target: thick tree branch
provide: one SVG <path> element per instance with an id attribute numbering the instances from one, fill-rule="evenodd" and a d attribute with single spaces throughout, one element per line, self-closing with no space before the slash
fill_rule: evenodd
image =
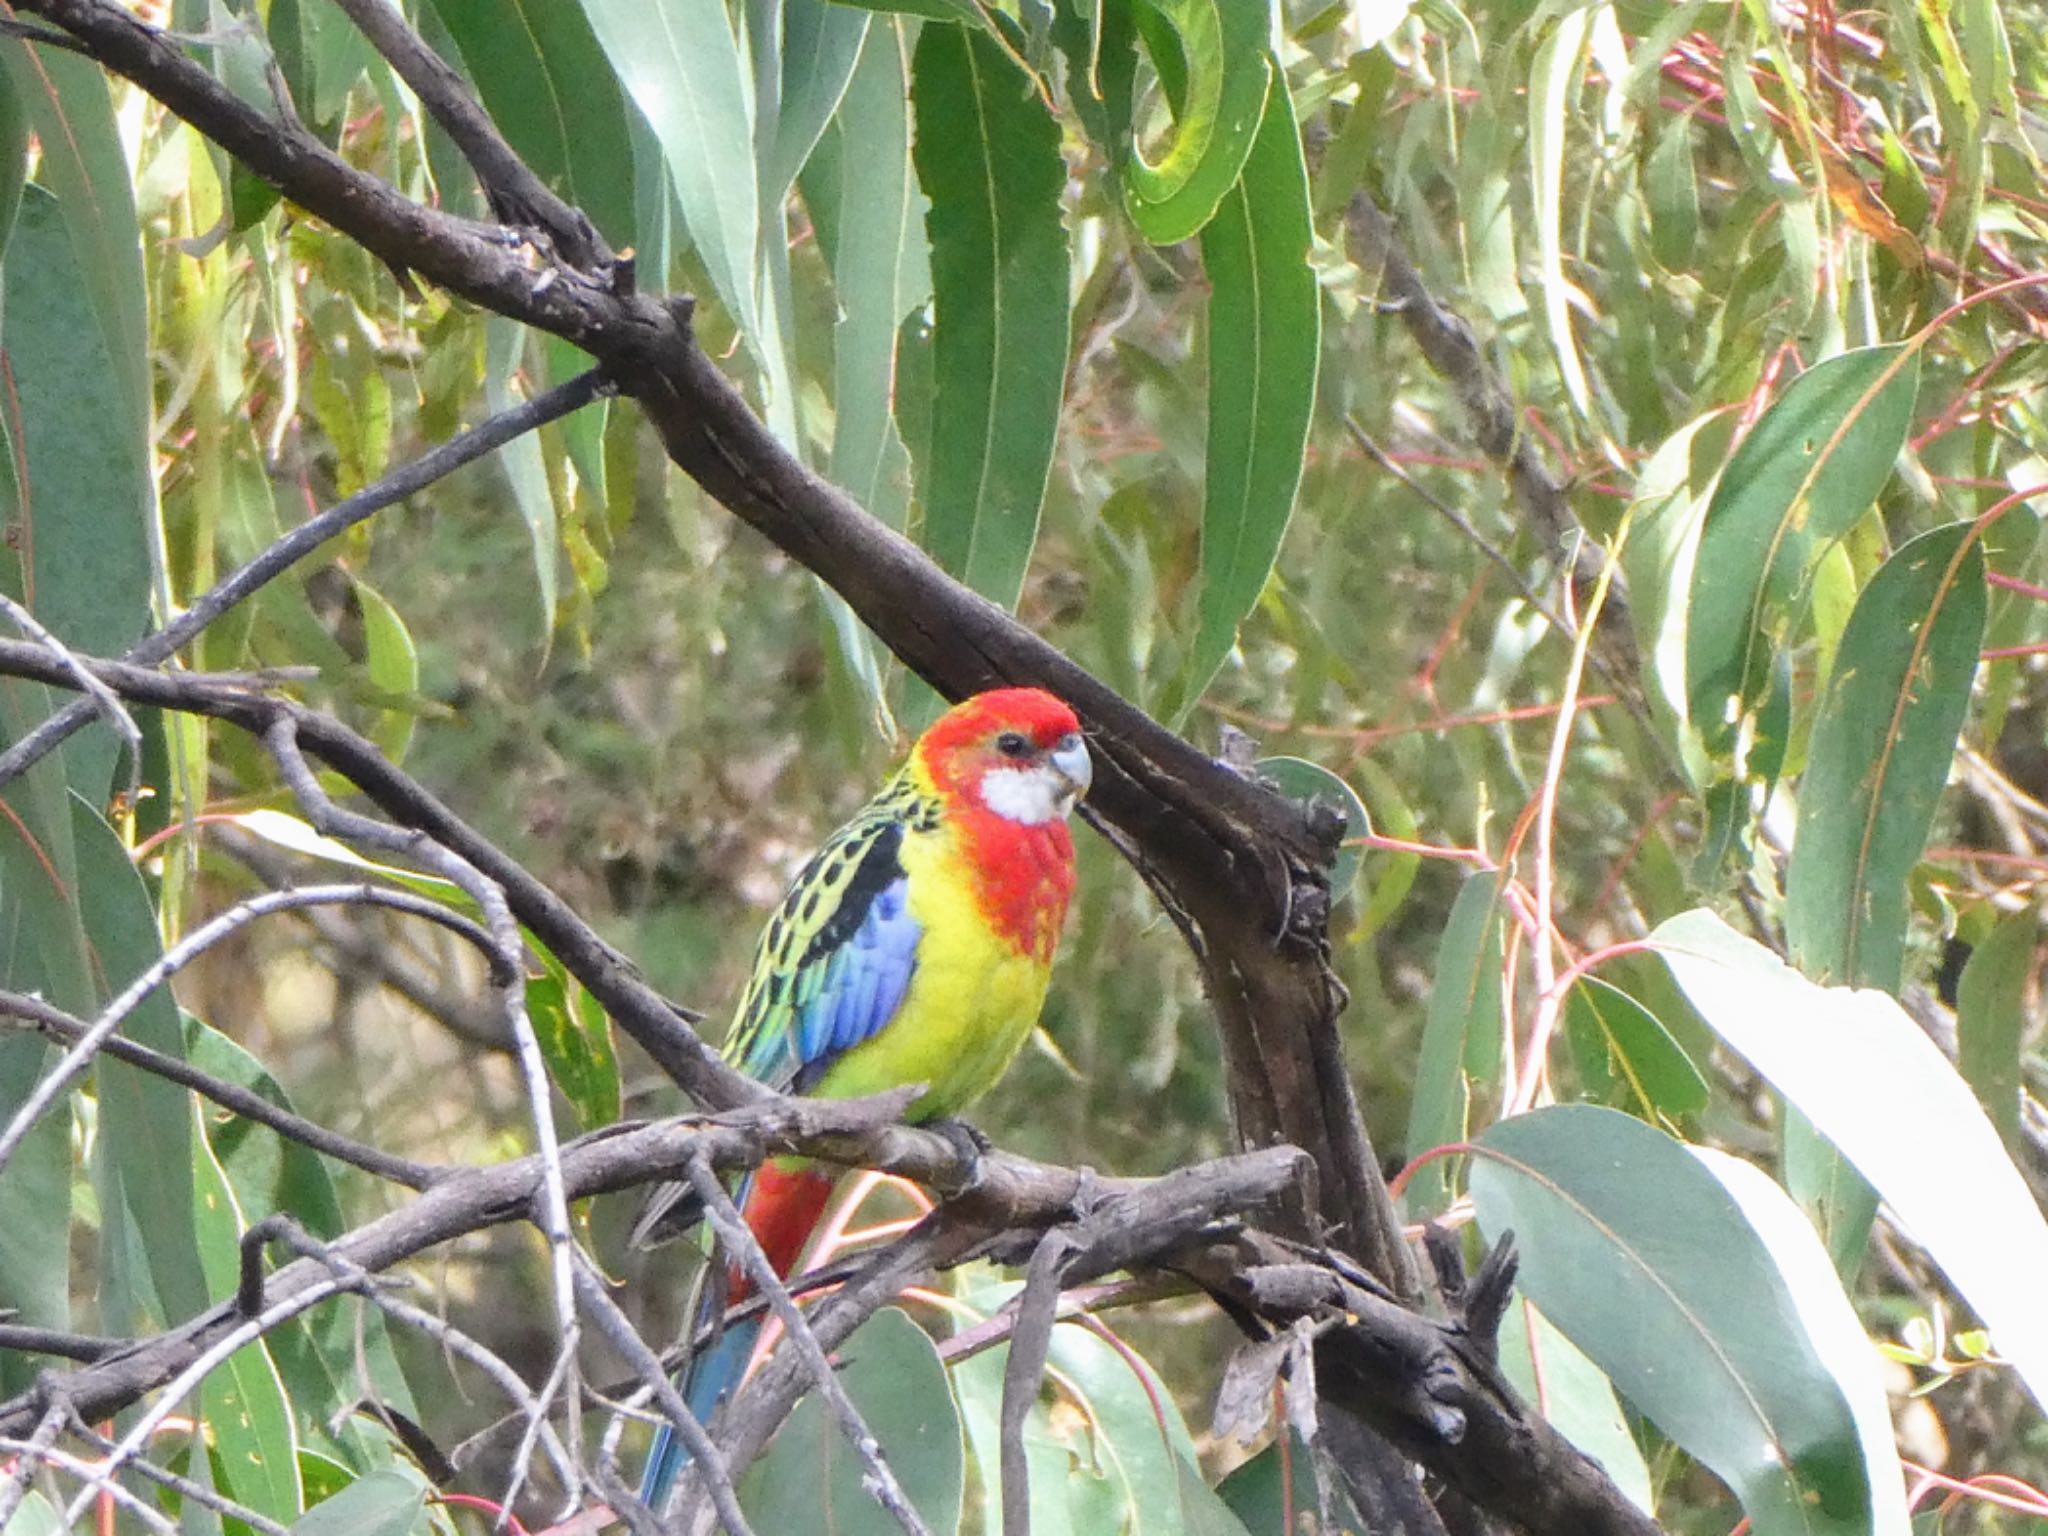
<path id="1" fill-rule="evenodd" d="M 1016 1223 L 1032 1231 L 1066 1213 L 1081 1177 L 1070 1171 L 993 1151 L 970 1163 L 947 1136 L 895 1124 L 914 1089 L 874 1099 L 849 1101 L 777 1100 L 722 1116 L 622 1125 L 581 1138 L 562 1148 L 561 1175 L 573 1200 L 682 1176 L 694 1157 L 726 1171 L 753 1166 L 765 1155 L 802 1154 L 842 1165 L 885 1168 L 944 1192 L 974 1180 L 972 1198 L 962 1202 L 975 1242 Z M 325 1245 L 326 1260 L 300 1259 L 272 1273 L 262 1289 L 268 1306 L 333 1280 L 336 1263 L 372 1276 L 453 1239 L 496 1225 L 525 1221 L 542 1187 L 543 1162 L 533 1157 L 457 1173 L 436 1182 L 407 1205 Z M 64 1377 L 66 1393 L 83 1419 L 106 1418 L 168 1381 L 244 1319 L 231 1299 L 174 1329 Z M 1285 1187 L 1297 1154 L 1281 1149 L 1211 1164 L 1205 1179 L 1245 1202 Z M 1159 1188 L 1154 1200 L 1184 1206 L 1185 1173 L 1160 1181 L 1108 1181 L 1103 1187 L 1121 1195 Z M 27 1434 L 41 1413 L 33 1394 L 0 1405 L 0 1434 Z"/>

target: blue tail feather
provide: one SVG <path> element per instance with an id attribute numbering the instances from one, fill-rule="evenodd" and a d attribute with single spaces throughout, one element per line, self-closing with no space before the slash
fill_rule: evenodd
<path id="1" fill-rule="evenodd" d="M 756 1317 L 729 1325 L 719 1339 L 688 1364 L 680 1383 L 687 1407 L 699 1423 L 708 1424 L 719 1403 L 736 1387 L 751 1357 L 763 1323 Z M 658 1430 L 644 1470 L 640 1493 L 641 1501 L 657 1513 L 662 1513 L 680 1474 L 691 1458 L 672 1426 L 664 1423 Z"/>

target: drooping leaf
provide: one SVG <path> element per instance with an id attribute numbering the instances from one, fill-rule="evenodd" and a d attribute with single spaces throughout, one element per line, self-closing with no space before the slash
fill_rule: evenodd
<path id="1" fill-rule="evenodd" d="M 1694 161 L 1692 116 L 1682 114 L 1673 116 L 1660 133 L 1643 169 L 1643 182 L 1651 223 L 1651 250 L 1657 261 L 1673 271 L 1690 271 L 1699 254 L 1697 247 L 1699 199 Z"/>
<path id="2" fill-rule="evenodd" d="M 1896 990 L 1901 979 L 1909 914 L 1908 877 L 1920 857 L 1953 759 L 1976 666 L 1988 606 L 1982 555 L 1970 524 L 1955 524 L 1915 538 L 1883 565 L 1861 594 L 1840 639 L 1834 671 L 1823 695 L 1800 788 L 1798 828 L 1786 878 L 1785 925 L 1791 961 L 1809 977 Z M 1796 1114 L 1787 1117 L 1784 1135 L 1788 1188 L 1814 1211 L 1846 1273 L 1861 1258 L 1876 1199 Z"/>
<path id="3" fill-rule="evenodd" d="M 193 1111 L 188 1091 L 140 1068 L 101 1055 L 93 1064 L 92 1083 L 101 1114 L 123 1134 L 99 1140 L 97 1174 L 105 1232 L 130 1222 L 140 1241 L 138 1252 L 166 1323 L 181 1323 L 206 1309 L 216 1298 L 204 1269 L 195 1211 Z M 110 1000 L 162 957 L 156 915 L 143 882 L 118 835 L 94 811 L 74 799 L 73 841 L 77 859 L 80 909 L 97 976 L 104 978 L 100 1003 Z M 183 1025 L 166 987 L 152 992 L 122 1023 L 124 1036 L 174 1058 L 184 1055 Z"/>
<path id="4" fill-rule="evenodd" d="M 1719 1181 L 1767 1248 L 1786 1283 L 1812 1348 L 1842 1387 L 1856 1426 L 1873 1497 L 1873 1533 L 1904 1532 L 1910 1529 L 1904 1499 L 1904 1477 L 1877 1354 L 1854 1308 L 1840 1286 L 1828 1252 L 1787 1192 L 1757 1166 L 1715 1148 L 1693 1147 L 1693 1154 Z"/>
<path id="5" fill-rule="evenodd" d="M 85 931 L 78 911 L 69 804 L 58 759 L 48 757 L 4 790 L 0 821 L 0 973 L 11 987 L 38 993 L 77 1014 L 90 1013 L 92 997 Z M 73 1210 L 72 1141 L 67 1114 L 47 1113 L 26 1133 L 0 1171 L 0 1225 L 10 1239 L 0 1243 L 0 1291 L 26 1324 L 62 1329 L 70 1327 L 69 1229 Z M 9 1125 L 58 1057 L 56 1051 L 34 1032 L 0 1026 L 0 1126 Z M 0 716 L 7 741 L 16 739 L 48 713 L 50 697 L 40 686 L 10 679 L 0 685 Z M 0 1381 L 9 1391 L 27 1388 L 44 1361 L 0 1351 Z"/>
<path id="6" fill-rule="evenodd" d="M 1235 1467 L 1217 1486 L 1218 1494 L 1254 1536 L 1276 1536 L 1299 1527 L 1299 1522 L 1286 1518 L 1293 1511 L 1313 1511 L 1317 1506 L 1317 1492 L 1312 1467 L 1312 1452 L 1291 1431 Z"/>
<path id="7" fill-rule="evenodd" d="M 379 694 L 397 702 L 417 696 L 420 680 L 418 650 L 402 617 L 384 597 L 366 583 L 357 580 L 353 587 L 362 612 L 365 667 L 371 687 Z M 417 720 L 416 712 L 400 703 L 393 703 L 370 732 L 372 740 L 393 764 L 403 763 Z"/>
<path id="8" fill-rule="evenodd" d="M 1786 877 L 1786 931 L 1793 963 L 1808 976 L 1896 990 L 1900 981 L 1908 914 L 1907 877 L 1922 854 L 1967 707 L 1986 615 L 1985 567 L 1970 524 L 1955 524 L 1912 539 L 1879 570 L 1861 594 L 1841 640 L 1836 665 L 1821 701 L 1800 792 L 1797 834 Z"/>
<path id="9" fill-rule="evenodd" d="M 759 228 L 751 94 L 746 70 L 723 0 L 583 0 L 583 8 L 614 71 L 652 130 L 674 188 L 683 222 L 719 297 L 747 336 L 758 332 L 758 310 L 754 288 Z"/>
<path id="10" fill-rule="evenodd" d="M 1997 1348 L 2039 1402 L 2048 1403 L 2048 1314 L 2040 1307 L 2036 1277 L 2048 1271 L 2048 1226 L 1963 1077 L 1891 997 L 1875 990 L 1819 987 L 1703 909 L 1661 923 L 1651 936 L 1684 993 L 1708 1024 L 1823 1135 L 1894 1210 L 1991 1332 Z M 1900 1114 L 1911 1114 L 1913 1135 L 1900 1135 Z"/>
<path id="11" fill-rule="evenodd" d="M 1422 862 L 1422 855 L 1406 852 L 1376 853 L 1374 863 L 1368 867 L 1370 893 L 1362 900 L 1356 928 L 1361 938 L 1378 932 L 1401 907 L 1411 891 Z M 1369 757 L 1361 757 L 1355 766 L 1368 800 L 1368 824 L 1371 825 L 1370 808 L 1378 808 L 1378 826 L 1391 838 L 1415 842 L 1419 828 L 1416 817 L 1401 787 L 1387 770 Z"/>
<path id="12" fill-rule="evenodd" d="M 312 1507 L 290 1526 L 291 1536 L 408 1536 L 425 1507 L 426 1485 L 409 1469 L 390 1468 L 372 1472 L 352 1483 L 332 1497 Z"/>
<path id="13" fill-rule="evenodd" d="M 1136 142 L 1122 168 L 1127 210 L 1141 231 L 1156 244 L 1172 244 L 1191 237 L 1207 224 L 1240 176 L 1267 108 L 1272 18 L 1270 0 L 1137 0 L 1134 12 L 1138 33 L 1173 106 L 1172 137 L 1155 160 Z"/>
<path id="14" fill-rule="evenodd" d="M 1735 451 L 1709 500 L 1695 560 L 1687 619 L 1686 676 L 1690 719 L 1714 752 L 1726 752 L 1734 742 L 1738 722 L 1759 707 L 1771 688 L 1772 659 L 1796 614 L 1796 604 L 1815 559 L 1861 517 L 1889 476 L 1906 434 L 1917 392 L 1919 352 L 1903 345 L 1851 351 L 1816 365 L 1792 381 Z"/>
<path id="15" fill-rule="evenodd" d="M 1596 1461 L 1632 1503 L 1649 1515 L 1655 1513 L 1650 1473 L 1616 1397 L 1614 1387 L 1602 1371 L 1536 1307 L 1524 1302 L 1509 1306 L 1500 1329 L 1499 1347 L 1502 1372 L 1528 1403 L 1542 1403 L 1545 1418 L 1578 1449 Z"/>
<path id="16" fill-rule="evenodd" d="M 2040 928 L 2038 915 L 2029 908 L 2000 918 L 1987 937 L 1975 947 L 1961 975 L 1957 999 L 1958 1067 L 2009 1149 L 2018 1147 L 2021 1088 L 2021 1045 L 2027 1024 L 2026 989 L 2032 975 Z"/>
<path id="17" fill-rule="evenodd" d="M 1317 282 L 1307 260 L 1312 234 L 1308 183 L 1299 134 L 1284 80 L 1275 78 L 1259 132 L 1239 183 L 1227 193 L 1202 233 L 1203 264 L 1211 286 L 1208 310 L 1209 386 L 1199 619 L 1177 708 L 1169 716 L 1184 716 L 1234 645 L 1239 623 L 1258 601 L 1289 523 L 1301 474 L 1318 370 L 1320 308 Z"/>
<path id="18" fill-rule="evenodd" d="M 366 1385 L 397 1411 L 416 1417 L 417 1409 L 379 1311 L 336 1307 L 317 1308 L 267 1335 L 265 1343 L 295 1413 L 301 1437 L 299 1462 L 302 1474 L 312 1455 L 307 1441 L 343 1458 L 346 1467 L 363 1473 L 391 1460 L 388 1436 L 366 1427 L 361 1415 L 334 1421 L 361 1398 Z M 345 1226 L 333 1178 L 321 1154 L 207 1102 L 200 1106 L 202 1131 L 229 1184 L 245 1225 L 287 1210 L 319 1239 L 338 1237 Z M 187 1055 L 196 1068 L 255 1092 L 283 1109 L 293 1108 L 288 1095 L 257 1059 L 222 1033 L 188 1016 L 184 1020 Z M 308 1481 L 304 1496 L 311 1501 L 324 1495 Z"/>
<path id="19" fill-rule="evenodd" d="M 977 591 L 1006 606 L 1015 604 L 1036 537 L 1060 407 L 1068 340 L 1067 249 L 1060 202 L 1066 178 L 1057 125 L 1010 56 L 984 33 L 937 26 L 922 29 L 914 56 L 915 162 L 930 208 L 927 218 L 936 321 L 933 337 L 933 407 L 929 469 L 923 477 L 926 545 L 942 565 Z"/>
<path id="20" fill-rule="evenodd" d="M 620 1110 L 620 1083 L 606 1016 L 551 955 L 546 957 L 544 974 L 529 979 L 526 990 L 526 1008 L 552 1082 L 574 1108 L 585 1129 L 596 1129 L 617 1121 Z"/>
<path id="21" fill-rule="evenodd" d="M 1130 154 L 1138 53 L 1135 11 L 1148 0 L 1056 0 L 1051 31 L 1052 42 L 1065 58 L 1069 82 L 1068 97 L 1084 128 L 1118 178 Z"/>
<path id="22" fill-rule="evenodd" d="M 1049 1394 L 1080 1411 L 1049 1413 L 1042 1397 L 1027 1415 L 1024 1442 L 1029 1470 L 1032 1529 L 1083 1536 L 1118 1530 L 1133 1536 L 1244 1536 L 1245 1527 L 1226 1501 L 1202 1482 L 1189 1432 L 1164 1384 L 1139 1357 L 1078 1324 L 1062 1323 L 1054 1327 L 1048 1354 Z M 1000 1464 L 997 1430 L 1008 1345 L 1000 1345 L 955 1364 L 950 1373 L 983 1490 L 982 1517 L 985 1528 L 1000 1529 Z M 1013 1281 L 969 1285 L 960 1296 L 971 1314 L 983 1318 L 1000 1308 L 1020 1287 Z"/>
<path id="23" fill-rule="evenodd" d="M 1486 872 L 1468 876 L 1454 903 L 1440 941 L 1407 1124 L 1406 1149 L 1411 1159 L 1435 1147 L 1463 1140 L 1468 1126 L 1470 1091 L 1465 1068 L 1469 1038 L 1482 1031 L 1497 1035 L 1501 1027 L 1500 994 L 1503 945 L 1500 873 Z M 1451 1189 L 1445 1163 L 1438 1161 L 1419 1169 L 1406 1187 L 1406 1200 L 1412 1211 L 1439 1213 L 1449 1202 Z"/>
<path id="24" fill-rule="evenodd" d="M 151 378 L 141 237 L 127 157 L 114 116 L 107 74 L 94 60 L 18 38 L 0 39 L 0 54 L 40 147 L 37 181 L 51 193 L 71 241 L 72 254 L 42 281 L 84 290 L 75 302 L 89 315 L 111 365 L 116 415 L 99 425 L 123 440 L 143 440 L 151 423 Z M 18 253 L 8 264 L 10 285 L 20 267 L 32 265 Z"/>
<path id="25" fill-rule="evenodd" d="M 1094 1332 L 1073 1324 L 1054 1328 L 1047 1364 L 1065 1386 L 1080 1395 L 1096 1433 L 1096 1449 L 1113 1464 L 1112 1475 L 1126 1490 L 1134 1536 L 1244 1536 L 1242 1525 L 1195 1473 L 1195 1448 L 1170 1392 L 1143 1360 L 1127 1349 L 1120 1350 Z"/>
<path id="26" fill-rule="evenodd" d="M 218 1480 L 232 1497 L 277 1520 L 290 1520 L 302 1510 L 303 1496 L 298 1479 L 298 1455 L 292 1407 L 265 1340 L 236 1351 L 221 1368 L 208 1376 L 201 1389 L 200 1406 Z M 190 1211 L 210 1292 L 222 1296 L 234 1294 L 240 1264 L 239 1242 L 245 1229 L 227 1178 L 202 1137 L 192 1137 L 189 1167 Z"/>
<path id="27" fill-rule="evenodd" d="M 496 456 L 508 483 L 518 512 L 527 526 L 542 615 L 542 634 L 551 639 L 555 625 L 559 593 L 558 560 L 560 555 L 556 511 L 538 438 L 528 433 L 505 445 Z M 495 317 L 487 323 L 486 401 L 494 414 L 514 407 L 520 401 L 512 386 L 523 356 L 526 331 L 514 322 Z"/>
<path id="28" fill-rule="evenodd" d="M 1573 987 L 1566 1000 L 1564 1023 L 1577 1065 L 1604 1100 L 1651 1120 L 1660 1117 L 1672 1122 L 1701 1111 L 1709 1100 L 1709 1087 L 1695 1064 L 1656 1016 L 1628 993 L 1590 976 Z"/>
<path id="29" fill-rule="evenodd" d="M 89 654 L 117 656 L 142 635 L 148 621 L 152 576 L 150 541 L 156 510 L 146 426 L 127 406 L 128 359 L 113 353 L 106 341 L 109 316 L 95 312 L 96 292 L 78 277 L 90 257 L 75 245 L 76 220 L 65 218 L 57 200 L 37 186 L 23 196 L 5 270 L 4 343 L 9 360 L 26 489 L 15 522 L 14 542 L 25 558 L 21 594 L 40 622 L 69 646 Z M 103 806 L 111 791 L 118 739 L 101 727 L 72 739 L 64 749 L 70 783 L 91 803 Z"/>
<path id="30" fill-rule="evenodd" d="M 1574 6 L 1557 16 L 1536 52 L 1528 95 L 1529 149 L 1534 189 L 1538 260 L 1546 326 L 1558 371 L 1574 409 L 1583 417 L 1590 415 L 1593 403 L 1579 347 L 1571 326 L 1570 289 L 1564 274 L 1564 214 L 1563 191 L 1567 112 L 1586 46 L 1594 9 Z"/>
<path id="31" fill-rule="evenodd" d="M 1346 820 L 1344 836 L 1347 841 L 1371 833 L 1370 816 L 1362 799 L 1344 779 L 1319 764 L 1295 757 L 1273 757 L 1257 760 L 1252 771 L 1260 778 L 1271 781 L 1286 797 L 1298 801 L 1321 800 L 1341 810 Z M 1362 857 L 1357 847 L 1343 847 L 1329 870 L 1332 896 L 1340 900 L 1352 889 Z"/>
<path id="32" fill-rule="evenodd" d="M 1625 1114 L 1584 1105 L 1551 1107 L 1502 1121 L 1485 1132 L 1469 1180 L 1482 1227 L 1491 1237 L 1512 1228 L 1521 1255 L 1521 1285 L 1544 1312 L 1663 1432 L 1707 1465 L 1736 1492 L 1759 1535 L 1871 1532 L 1874 1482 L 1845 1391 L 1809 1338 L 1800 1298 L 1740 1206 L 1682 1144 Z M 1840 1310 L 1849 1309 L 1824 1262 L 1820 1270 Z"/>
<path id="33" fill-rule="evenodd" d="M 894 423 L 897 335 L 900 321 L 930 295 L 931 279 L 924 232 L 926 205 L 910 156 L 909 24 L 892 20 L 871 26 L 833 127 L 819 148 L 830 164 L 805 177 L 806 194 L 831 264 L 839 315 L 834 331 L 834 426 L 829 474 L 875 516 L 895 527 L 902 527 L 910 493 L 908 457 Z"/>
<path id="34" fill-rule="evenodd" d="M 582 8 L 556 0 L 433 0 L 485 107 L 513 149 L 544 182 L 587 215 L 616 250 L 636 244 L 627 107 L 615 74 Z"/>
<path id="35" fill-rule="evenodd" d="M 857 10 L 823 0 L 784 0 L 770 9 L 779 13 L 780 35 L 778 92 L 771 121 L 765 99 L 756 105 L 764 126 L 758 137 L 765 146 L 761 168 L 763 207 L 781 205 L 843 99 L 863 52 L 871 18 Z M 885 169 L 889 161 L 882 158 L 873 164 Z M 898 112 L 904 101 L 899 91 Z"/>
<path id="36" fill-rule="evenodd" d="M 1082 1511 L 1097 1509 L 1114 1516 L 1114 1492 L 1102 1466 L 1092 1457 L 1083 1455 L 1053 1428 L 1042 1402 L 1028 1413 L 1022 1434 L 1027 1470 L 1031 1530 L 1055 1536 L 1074 1536 L 1088 1529 L 1077 1516 Z M 1008 1358 L 1007 1348 L 998 1348 L 959 1362 L 947 1375 L 958 1402 L 966 1442 L 975 1462 L 982 1529 L 1001 1529 L 999 1425 L 1003 1370 Z"/>

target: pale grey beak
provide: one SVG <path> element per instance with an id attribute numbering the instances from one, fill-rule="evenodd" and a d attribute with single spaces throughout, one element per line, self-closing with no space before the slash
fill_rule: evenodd
<path id="1" fill-rule="evenodd" d="M 1074 801 L 1085 795 L 1092 783 L 1092 763 L 1086 743 L 1078 733 L 1070 733 L 1058 742 L 1048 756 L 1048 761 L 1071 791 L 1061 797 L 1061 810 L 1063 814 L 1071 811 Z"/>

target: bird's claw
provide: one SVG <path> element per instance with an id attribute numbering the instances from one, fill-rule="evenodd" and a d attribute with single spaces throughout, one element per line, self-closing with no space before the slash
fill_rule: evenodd
<path id="1" fill-rule="evenodd" d="M 1090 1166 L 1083 1165 L 1076 1170 L 1077 1175 L 1074 1190 L 1067 1203 L 1068 1210 L 1075 1220 L 1085 1220 L 1103 1203 L 1107 1195 L 1095 1170 Z"/>
<path id="2" fill-rule="evenodd" d="M 993 1149 L 993 1143 L 983 1132 L 965 1120 L 946 1116 L 928 1123 L 927 1128 L 945 1139 L 954 1151 L 963 1168 L 963 1177 L 956 1193 L 968 1193 L 980 1184 L 983 1177 L 984 1156 Z"/>

